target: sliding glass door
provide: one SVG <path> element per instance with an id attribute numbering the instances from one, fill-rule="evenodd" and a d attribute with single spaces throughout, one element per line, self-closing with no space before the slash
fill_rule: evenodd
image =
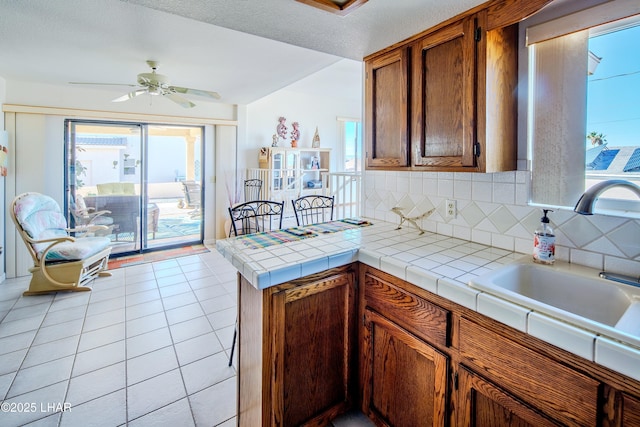
<path id="1" fill-rule="evenodd" d="M 202 242 L 203 222 L 202 186 L 203 148 L 203 128 L 199 127 L 169 126 L 147 125 L 148 132 L 146 150 L 147 192 L 150 205 L 158 206 L 158 220 L 153 233 L 148 232 L 146 245 L 150 248 L 166 247 L 170 245 L 181 245 L 187 243 Z"/>
<path id="2" fill-rule="evenodd" d="M 142 123 L 120 123 L 68 120 L 66 142 L 67 161 L 66 170 L 66 203 L 69 222 L 82 233 L 88 232 L 110 237 L 113 255 L 122 254 L 202 242 L 202 128 L 167 125 L 150 125 Z M 100 230 L 89 229 L 91 225 L 103 225 Z"/>

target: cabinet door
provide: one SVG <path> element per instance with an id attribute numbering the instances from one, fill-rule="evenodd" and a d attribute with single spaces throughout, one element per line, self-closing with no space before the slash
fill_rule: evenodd
<path id="1" fill-rule="evenodd" d="M 476 165 L 474 151 L 476 90 L 475 73 L 477 64 L 474 17 L 470 17 L 426 36 L 412 45 L 412 150 L 411 154 L 412 166 L 423 166 L 443 170 L 450 168 L 471 168 Z"/>
<path id="2" fill-rule="evenodd" d="M 370 310 L 365 310 L 361 371 L 362 401 L 362 411 L 379 425 L 400 427 L 407 426 L 445 426 L 446 413 L 448 357 L 385 318 Z"/>
<path id="3" fill-rule="evenodd" d="M 270 190 L 275 191 L 282 190 L 283 186 L 283 169 L 285 169 L 285 159 L 284 152 L 279 151 L 274 153 L 273 149 L 270 153 L 271 157 L 272 181 Z"/>
<path id="4" fill-rule="evenodd" d="M 624 393 L 622 395 L 622 426 L 640 426 L 640 400 L 639 400 Z"/>
<path id="5" fill-rule="evenodd" d="M 365 132 L 366 138 L 366 168 L 380 168 L 404 167 L 408 165 L 408 112 L 407 108 L 408 80 L 408 74 L 407 49 L 401 48 L 366 62 L 366 101 L 365 110 L 367 131 Z"/>
<path id="6" fill-rule="evenodd" d="M 457 426 L 482 427 L 486 426 L 497 427 L 533 427 L 558 426 L 562 425 L 537 412 L 485 379 L 460 365 L 458 372 L 458 386 L 459 408 Z"/>
<path id="7" fill-rule="evenodd" d="M 272 296 L 272 361 L 273 367 L 272 386 L 272 425 L 285 426 L 313 425 L 324 426 L 334 417 L 350 408 L 351 389 L 355 381 L 350 371 L 356 364 L 354 359 L 355 319 L 355 277 L 353 272 L 344 272 L 320 280 L 281 291 Z"/>

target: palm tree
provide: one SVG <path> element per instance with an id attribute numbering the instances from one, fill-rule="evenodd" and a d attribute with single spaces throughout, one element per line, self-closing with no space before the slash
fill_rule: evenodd
<path id="1" fill-rule="evenodd" d="M 606 140 L 605 135 L 601 133 L 594 132 L 590 132 L 587 136 L 593 146 L 600 145 L 607 141 Z"/>

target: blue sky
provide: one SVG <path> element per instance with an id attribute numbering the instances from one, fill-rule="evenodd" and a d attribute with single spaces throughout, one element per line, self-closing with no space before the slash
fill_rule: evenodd
<path id="1" fill-rule="evenodd" d="M 589 50 L 602 59 L 593 75 L 589 76 L 588 98 L 587 105 L 587 134 L 593 131 L 604 134 L 609 146 L 640 146 L 640 25 L 596 37 L 590 39 Z"/>

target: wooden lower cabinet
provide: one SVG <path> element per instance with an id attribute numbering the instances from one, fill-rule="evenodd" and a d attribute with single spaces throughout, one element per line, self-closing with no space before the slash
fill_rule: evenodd
<path id="1" fill-rule="evenodd" d="M 640 427 L 640 382 L 616 373 L 500 323 L 372 267 L 360 264 L 359 310 L 363 320 L 360 330 L 360 385 L 362 397 L 361 410 L 378 426 L 432 426 L 437 425 L 485 427 L 564 426 Z"/>
<path id="2" fill-rule="evenodd" d="M 431 346 L 390 321 L 370 310 L 365 310 L 364 321 L 363 346 L 361 350 L 363 394 L 362 403 L 363 412 L 380 425 L 399 426 L 444 426 L 446 417 L 448 357 Z"/>
<path id="3" fill-rule="evenodd" d="M 356 342 L 357 332 L 355 324 L 356 309 L 356 271 L 350 266 L 346 266 L 262 290 L 257 290 L 241 276 L 239 288 L 240 314 L 239 318 L 238 379 L 238 425 L 250 427 L 261 426 L 325 426 L 338 415 L 350 409 L 353 391 L 357 380 Z"/>
<path id="4" fill-rule="evenodd" d="M 339 414 L 358 407 L 378 426 L 408 427 L 419 426 L 485 427 L 560 426 L 640 427 L 640 382 L 569 353 L 372 267 L 356 263 L 260 290 L 239 275 L 238 360 L 238 425 L 243 427 L 270 426 L 328 426 Z"/>

